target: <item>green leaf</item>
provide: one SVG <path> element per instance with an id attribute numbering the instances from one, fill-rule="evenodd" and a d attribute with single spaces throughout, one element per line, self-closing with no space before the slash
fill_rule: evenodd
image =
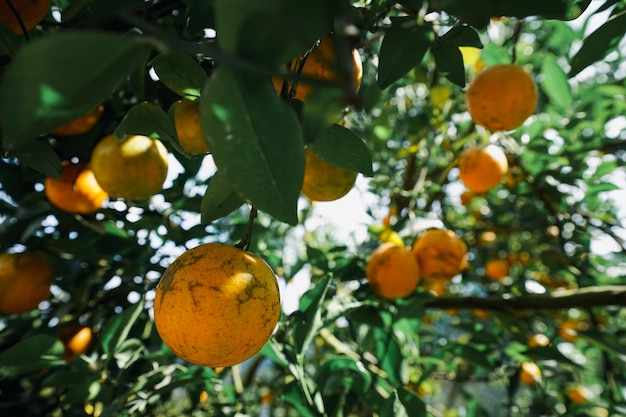
<path id="1" fill-rule="evenodd" d="M 327 293 L 332 279 L 328 277 L 304 294 L 300 300 L 299 309 L 297 313 L 299 320 L 295 322 L 293 326 L 294 338 L 294 347 L 301 360 L 304 352 L 316 333 L 322 325 L 321 316 L 321 307 Z"/>
<path id="2" fill-rule="evenodd" d="M 202 127 L 216 164 L 233 188 L 244 200 L 281 221 L 292 224 L 297 224 L 297 204 L 304 173 L 304 144 L 297 117 L 290 107 L 277 95 L 271 82 L 267 77 L 255 77 L 224 66 L 218 68 L 205 87 L 201 99 L 200 110 Z"/>
<path id="3" fill-rule="evenodd" d="M 285 385 L 285 386 L 280 399 L 292 405 L 299 416 L 306 417 L 320 417 L 320 414 L 315 410 L 313 406 L 309 405 L 304 393 L 298 381 L 291 381 Z"/>
<path id="4" fill-rule="evenodd" d="M 118 126 L 115 131 L 115 135 L 121 139 L 128 135 L 141 135 L 163 140 L 178 146 L 176 130 L 172 121 L 166 112 L 159 106 L 150 102 L 142 102 L 132 107 L 126 114 Z"/>
<path id="5" fill-rule="evenodd" d="M 234 191 L 230 184 L 222 174 L 218 170 L 209 180 L 207 189 L 203 197 L 201 205 L 201 220 L 203 224 L 207 224 L 213 221 L 226 216 L 241 206 L 245 202 Z"/>
<path id="6" fill-rule="evenodd" d="M 34 372 L 41 369 L 58 365 L 64 364 L 64 344 L 57 338 L 50 335 L 39 334 L 24 340 L 14 345 L 0 353 L 0 367 L 10 367 L 12 372 L 19 374 Z"/>
<path id="7" fill-rule="evenodd" d="M 572 97 L 571 86 L 569 85 L 567 76 L 560 65 L 557 63 L 556 58 L 552 55 L 546 54 L 543 59 L 543 63 L 541 68 L 541 72 L 543 76 L 543 82 L 541 83 L 541 87 L 554 105 L 561 109 L 567 109 L 571 108 L 572 102 Z"/>
<path id="8" fill-rule="evenodd" d="M 617 339 L 615 335 L 593 330 L 587 330 L 583 331 L 579 331 L 578 335 L 586 339 L 590 342 L 601 348 L 601 349 L 618 357 L 621 361 L 626 362 L 626 349 Z"/>
<path id="9" fill-rule="evenodd" d="M 384 89 L 399 79 L 421 62 L 429 47 L 431 42 L 430 32 L 427 28 L 413 24 L 407 27 L 407 19 L 395 20 L 392 25 L 386 32 L 381 45 L 379 56 L 378 81 L 379 88 Z"/>
<path id="10" fill-rule="evenodd" d="M 323 132 L 339 120 L 342 114 L 342 110 L 345 106 L 344 95 L 342 91 L 336 88 L 320 87 L 313 89 L 306 102 L 301 108 L 301 122 L 304 135 L 304 139 L 307 144 L 315 140 Z M 297 103 L 297 100 L 292 100 L 292 103 Z"/>
<path id="11" fill-rule="evenodd" d="M 401 388 L 398 392 L 398 396 L 401 402 L 404 406 L 407 412 L 409 417 L 427 417 L 426 406 L 423 400 L 410 391 L 405 388 Z"/>
<path id="12" fill-rule="evenodd" d="M 571 59 L 569 78 L 576 75 L 588 66 L 601 59 L 611 52 L 614 51 L 625 34 L 626 22 L 626 10 L 613 16 L 606 22 L 592 33 L 583 41 L 583 45 Z"/>
<path id="13" fill-rule="evenodd" d="M 458 25 L 453 27 L 440 38 L 441 40 L 459 47 L 466 46 L 478 48 L 482 48 L 483 46 L 477 31 L 473 28 L 469 26 L 465 25 Z"/>
<path id="14" fill-rule="evenodd" d="M 24 47 L 15 57 L 4 73 L 0 90 L 0 119 L 2 119 L 3 145 L 10 150 L 32 141 L 42 134 L 82 116 L 104 101 L 146 58 L 150 48 L 144 38 L 83 31 L 71 31 L 35 39 Z"/>
<path id="15" fill-rule="evenodd" d="M 437 67 L 440 71 L 448 80 L 461 87 L 465 87 L 465 69 L 462 54 L 457 45 L 443 41 L 440 39 L 435 44 L 433 51 L 434 56 Z"/>
<path id="16" fill-rule="evenodd" d="M 323 363 L 318 369 L 316 375 L 316 380 L 325 394 L 334 393 L 339 389 L 341 393 L 350 390 L 359 395 L 364 395 L 369 390 L 372 383 L 372 376 L 365 367 L 362 362 L 346 357 L 331 357 Z M 333 381 L 334 378 L 339 378 L 339 381 Z"/>
<path id="17" fill-rule="evenodd" d="M 61 162 L 54 150 L 48 143 L 40 140 L 36 140 L 25 145 L 15 150 L 14 155 L 22 162 L 41 173 L 49 177 L 58 178 L 61 174 L 62 171 Z"/>
<path id="18" fill-rule="evenodd" d="M 159 55 L 152 60 L 151 64 L 160 81 L 171 90 L 182 97 L 192 100 L 200 98 L 201 89 L 208 79 L 208 76 L 197 60 L 186 54 L 172 51 Z"/>
<path id="19" fill-rule="evenodd" d="M 109 319 L 105 324 L 101 332 L 100 339 L 103 350 L 105 354 L 111 357 L 121 349 L 128 338 L 131 329 L 144 309 L 144 303 L 143 300 L 126 309 L 121 313 Z"/>
<path id="20" fill-rule="evenodd" d="M 387 372 L 387 378 L 392 385 L 401 387 L 403 379 L 403 373 L 406 367 L 400 346 L 395 338 L 391 337 L 377 339 L 378 345 L 378 354 L 377 356 L 380 360 L 380 367 Z"/>
<path id="21" fill-rule="evenodd" d="M 327 129 L 312 142 L 308 146 L 315 154 L 325 161 L 331 164 L 345 169 L 363 173 L 365 175 L 369 176 L 373 175 L 372 162 L 369 150 L 362 139 L 349 129 L 340 125 L 334 125 Z"/>

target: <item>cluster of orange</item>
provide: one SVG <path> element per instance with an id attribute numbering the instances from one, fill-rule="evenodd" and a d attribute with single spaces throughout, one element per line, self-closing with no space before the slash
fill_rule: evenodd
<path id="1" fill-rule="evenodd" d="M 437 285 L 447 283 L 464 269 L 467 263 L 467 245 L 453 231 L 446 229 L 428 229 L 419 236 L 411 248 L 403 246 L 401 242 L 386 242 L 377 247 L 369 257 L 366 268 L 366 277 L 373 292 L 384 298 L 392 300 L 406 297 L 412 294 L 418 286 L 421 278 Z"/>

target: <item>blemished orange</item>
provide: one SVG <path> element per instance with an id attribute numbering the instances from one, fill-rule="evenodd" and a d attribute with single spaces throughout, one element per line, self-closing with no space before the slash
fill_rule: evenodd
<path id="1" fill-rule="evenodd" d="M 512 64 L 497 64 L 480 71 L 471 82 L 466 92 L 466 104 L 473 121 L 477 124 L 494 131 L 506 131 L 515 129 L 524 123 L 535 111 L 538 99 L 538 92 L 536 84 L 531 75 L 518 65 Z"/>
<path id="2" fill-rule="evenodd" d="M 200 113 L 199 102 L 186 99 L 178 100 L 174 105 L 174 115 L 175 127 L 177 134 L 179 143 L 182 149 L 187 153 L 192 155 L 197 154 L 205 154 L 209 152 L 207 145 L 202 132 L 200 120 Z"/>
<path id="3" fill-rule="evenodd" d="M 93 333 L 91 328 L 87 326 L 82 326 L 78 324 L 74 324 L 66 327 L 59 332 L 58 337 L 63 343 L 65 347 L 64 357 L 67 361 L 71 361 L 75 355 L 80 355 L 85 353 L 89 350 L 93 336 Z"/>
<path id="4" fill-rule="evenodd" d="M 51 134 L 59 136 L 71 136 L 85 133 L 92 129 L 98 122 L 102 116 L 104 109 L 104 105 L 99 105 L 88 113 L 70 122 L 51 131 Z"/>
<path id="5" fill-rule="evenodd" d="M 115 135 L 111 134 L 102 139 L 92 151 L 90 163 L 96 179 L 104 191 L 108 193 L 110 197 L 131 200 L 141 200 L 146 199 L 161 191 L 168 172 L 168 151 L 160 140 L 139 135 L 128 136 L 123 140 L 119 140 Z"/>
<path id="6" fill-rule="evenodd" d="M 485 267 L 485 275 L 489 278 L 495 280 L 500 280 L 508 276 L 509 272 L 509 262 L 505 259 L 491 259 L 486 262 Z"/>
<path id="7" fill-rule="evenodd" d="M 533 362 L 524 362 L 521 366 L 521 370 L 519 376 L 521 382 L 527 385 L 533 386 L 541 382 L 542 378 L 542 374 L 541 370 L 537 364 Z"/>
<path id="8" fill-rule="evenodd" d="M 280 315 L 280 295 L 276 276 L 270 266 L 261 258 L 255 254 L 222 243 L 207 243 L 186 251 L 169 266 L 162 276 L 157 286 L 154 302 L 154 319 L 157 330 L 164 343 L 179 357 L 191 363 L 217 368 L 231 366 L 245 361 L 255 355 L 271 337 Z"/>
<path id="9" fill-rule="evenodd" d="M 25 26 L 26 30 L 30 30 L 43 20 L 47 13 L 50 7 L 50 0 L 11 0 L 11 2 L 19 14 Z M 23 32 L 18 20 L 15 15 L 6 2 L 3 0 L 0 3 L 0 25 L 6 26 L 16 34 L 20 36 Z"/>
<path id="10" fill-rule="evenodd" d="M 312 201 L 334 201 L 346 195 L 354 186 L 358 173 L 354 171 L 348 170 L 331 164 L 326 162 L 307 148 L 305 151 L 305 169 L 303 183 L 301 189 L 302 194 Z"/>
<path id="11" fill-rule="evenodd" d="M 88 164 L 84 163 L 74 163 L 66 162 L 62 168 L 62 173 L 59 178 L 47 177 L 44 184 L 45 185 L 44 192 L 51 204 L 64 211 L 77 214 L 87 214 L 95 212 L 99 210 L 104 202 L 108 198 L 108 194 L 101 188 Z"/>
<path id="12" fill-rule="evenodd" d="M 422 278 L 430 281 L 441 282 L 445 282 L 449 281 L 463 270 L 467 263 L 467 245 L 453 231 L 446 229 L 428 229 L 420 235 L 414 244 L 412 250 L 420 268 Z"/>
<path id="13" fill-rule="evenodd" d="M 420 280 L 420 275 L 419 266 L 410 248 L 390 242 L 386 242 L 378 246 L 371 254 L 366 266 L 366 276 L 369 284 L 373 292 L 382 297 L 391 300 L 404 298 L 412 294 L 415 290 Z"/>
<path id="14" fill-rule="evenodd" d="M 499 184 L 508 169 L 508 163 L 507 158 L 503 150 L 495 145 L 491 144 L 480 149 L 476 146 L 472 146 L 465 151 L 461 156 L 458 163 L 460 179 L 468 189 L 478 194 L 483 194 L 490 190 Z"/>
<path id="15" fill-rule="evenodd" d="M 341 87 L 340 83 L 342 82 L 335 41 L 332 37 L 325 37 L 316 45 L 306 57 L 300 76 L 335 83 Z M 362 61 L 359 53 L 357 49 L 352 49 L 351 56 L 351 82 L 355 92 L 359 89 L 361 83 L 363 72 Z M 313 84 L 302 82 L 294 83 L 287 81 L 291 84 L 291 89 L 295 88 L 295 92 L 291 97 L 305 102 L 315 87 Z M 273 77 L 273 81 L 276 91 L 280 94 L 283 87 L 284 79 L 279 77 Z M 295 72 L 299 64 L 299 59 L 295 59 L 290 64 L 290 70 Z"/>
<path id="16" fill-rule="evenodd" d="M 6 314 L 17 313 L 23 313 L 35 309 L 43 301 L 50 297 L 50 287 L 53 281 L 54 275 L 53 269 L 47 257 L 43 253 L 26 251 L 22 253 L 0 253 L 0 313 Z"/>

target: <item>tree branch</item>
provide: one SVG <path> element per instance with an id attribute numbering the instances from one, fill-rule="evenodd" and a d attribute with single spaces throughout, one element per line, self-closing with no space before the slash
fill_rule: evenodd
<path id="1" fill-rule="evenodd" d="M 518 297 L 459 297 L 449 296 L 436 298 L 425 303 L 426 308 L 443 309 L 482 309 L 508 311 L 519 310 L 549 310 L 571 308 L 586 308 L 604 306 L 626 306 L 626 285 L 617 285 L 613 286 L 595 286 L 576 289 L 558 290 L 545 294 L 531 294 Z"/>

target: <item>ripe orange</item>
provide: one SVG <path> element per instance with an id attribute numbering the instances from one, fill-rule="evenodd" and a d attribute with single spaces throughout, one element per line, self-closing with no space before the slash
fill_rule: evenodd
<path id="1" fill-rule="evenodd" d="M 139 135 L 128 136 L 123 140 L 119 140 L 112 134 L 102 139 L 93 150 L 91 156 L 91 167 L 100 186 L 113 198 L 121 198 L 129 200 L 143 200 L 161 191 L 168 172 L 167 148 L 159 140 Z"/>
<path id="2" fill-rule="evenodd" d="M 26 252 L 22 253 L 0 253 L 0 313 L 8 314 L 15 313 L 21 313 L 35 309 L 39 304 L 50 296 L 50 288 L 54 275 L 52 267 L 47 258 L 39 252 Z"/>
<path id="3" fill-rule="evenodd" d="M 524 362 L 521 366 L 521 371 L 519 376 L 522 383 L 532 386 L 538 384 L 542 379 L 542 374 L 541 370 L 536 363 L 532 362 Z"/>
<path id="4" fill-rule="evenodd" d="M 532 348 L 537 347 L 544 347 L 549 345 L 550 341 L 550 340 L 546 335 L 541 333 L 538 333 L 533 335 L 529 338 L 527 343 L 528 347 Z"/>
<path id="5" fill-rule="evenodd" d="M 63 343 L 65 347 L 64 357 L 68 361 L 72 360 L 75 355 L 80 355 L 86 353 L 90 347 L 93 335 L 91 328 L 86 326 L 82 326 L 78 324 L 74 324 L 66 327 L 59 332 L 58 337 Z"/>
<path id="6" fill-rule="evenodd" d="M 453 231 L 441 229 L 429 229 L 420 235 L 413 245 L 413 253 L 419 265 L 422 277 L 427 280 L 441 282 L 445 282 L 450 281 L 453 277 L 461 272 L 466 265 L 467 261 L 467 246 Z"/>
<path id="7" fill-rule="evenodd" d="M 569 342 L 575 342 L 578 338 L 578 334 L 579 326 L 577 322 L 573 320 L 567 320 L 558 328 L 558 333 L 560 337 Z"/>
<path id="8" fill-rule="evenodd" d="M 466 103 L 470 114 L 474 122 L 488 129 L 496 131 L 511 130 L 520 126 L 529 116 L 533 114 L 537 105 L 538 95 L 536 83 L 528 73 L 518 65 L 510 64 L 497 64 L 489 67 L 479 72 L 470 84 L 466 92 Z"/>
<path id="9" fill-rule="evenodd" d="M 300 74 L 301 76 L 335 83 L 340 87 L 343 80 L 340 71 L 335 41 L 332 37 L 325 37 L 312 50 L 307 56 L 304 65 Z M 359 89 L 363 73 L 362 61 L 358 50 L 352 48 L 352 64 L 350 77 L 352 85 L 355 91 Z M 292 97 L 304 102 L 315 87 L 311 83 L 299 82 L 295 86 L 295 93 Z M 284 79 L 279 77 L 273 77 L 273 82 L 276 90 L 280 95 L 283 85 Z M 290 69 L 295 72 L 297 70 L 299 59 L 294 59 L 290 65 Z"/>
<path id="10" fill-rule="evenodd" d="M 158 284 L 154 304 L 154 318 L 157 329 L 164 343 L 180 358 L 196 364 L 213 367 L 226 367 L 243 362 L 258 352 L 271 336 L 280 315 L 280 296 L 276 276 L 266 262 L 256 255 L 225 244 L 207 243 L 196 247 L 183 253 L 168 267 Z"/>
<path id="11" fill-rule="evenodd" d="M 305 169 L 301 193 L 312 201 L 331 201 L 336 200 L 344 196 L 353 188 L 357 176 L 357 172 L 344 169 L 328 163 L 323 160 L 307 148 L 305 151 Z"/>
<path id="12" fill-rule="evenodd" d="M 201 129 L 200 118 L 199 102 L 183 99 L 175 103 L 174 116 L 175 126 L 179 143 L 183 150 L 189 154 L 205 154 L 209 152 Z"/>
<path id="13" fill-rule="evenodd" d="M 49 133 L 60 136 L 69 136 L 82 134 L 92 129 L 100 119 L 104 111 L 104 105 L 100 105 L 86 114 L 72 121 L 71 122 L 53 130 Z"/>
<path id="14" fill-rule="evenodd" d="M 496 280 L 500 280 L 508 276 L 509 272 L 509 262 L 505 259 L 489 259 L 485 265 L 485 275 L 489 278 Z"/>
<path id="15" fill-rule="evenodd" d="M 462 205 L 467 206 L 471 203 L 474 197 L 474 193 L 470 190 L 465 190 L 460 196 L 460 198 Z"/>
<path id="16" fill-rule="evenodd" d="M 594 396 L 593 391 L 587 387 L 583 386 L 569 386 L 566 390 L 568 396 L 573 403 L 578 404 L 584 404 L 589 402 Z"/>
<path id="17" fill-rule="evenodd" d="M 47 177 L 45 181 L 45 193 L 48 199 L 52 204 L 60 209 L 70 213 L 87 214 L 92 213 L 100 209 L 104 201 L 108 198 L 108 194 L 101 188 L 88 164 L 82 163 L 65 163 L 60 178 Z"/>
<path id="18" fill-rule="evenodd" d="M 50 0 L 11 0 L 11 2 L 19 14 L 25 26 L 26 30 L 30 30 L 43 20 L 50 7 Z M 4 0 L 0 2 L 0 25 L 8 26 L 16 35 L 21 35 L 23 32 L 18 20 L 6 2 Z"/>
<path id="19" fill-rule="evenodd" d="M 497 186 L 508 169 L 508 162 L 505 154 L 502 149 L 495 145 L 489 145 L 483 148 L 473 146 L 467 149 L 462 155 L 459 160 L 459 175 L 461 180 L 467 188 L 478 194 L 484 193 Z"/>
<path id="20" fill-rule="evenodd" d="M 366 267 L 366 275 L 369 285 L 376 294 L 384 298 L 392 300 L 406 297 L 413 293 L 419 283 L 420 277 L 419 266 L 412 253 L 411 249 L 391 242 L 387 242 L 378 246 L 371 254 Z"/>

